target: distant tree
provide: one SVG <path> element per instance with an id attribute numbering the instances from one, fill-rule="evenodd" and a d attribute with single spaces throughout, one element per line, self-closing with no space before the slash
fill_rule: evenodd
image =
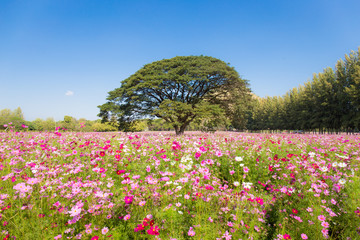
<path id="1" fill-rule="evenodd" d="M 10 109 L 2 109 L 0 112 L 0 129 L 5 129 L 4 125 L 9 123 L 10 121 L 11 123 L 11 117 L 12 113 Z"/>
<path id="2" fill-rule="evenodd" d="M 24 120 L 24 116 L 21 108 L 19 106 L 18 108 L 14 110 L 12 114 L 14 118 L 18 118 L 19 119 Z"/>
<path id="3" fill-rule="evenodd" d="M 48 117 L 50 118 L 48 118 L 44 121 L 42 123 L 42 130 L 45 131 L 55 131 L 56 122 L 55 122 L 54 118 Z"/>
<path id="4" fill-rule="evenodd" d="M 11 124 L 17 131 L 25 129 L 21 126 L 26 123 L 27 123 L 24 118 L 24 116 L 20 107 L 18 107 L 18 108 L 13 111 L 12 111 L 9 109 L 4 109 L 0 111 L 0 129 L 4 129 L 5 128 L 4 125 L 10 123 L 10 122 L 13 124 Z"/>
<path id="5" fill-rule="evenodd" d="M 15 127 L 16 130 L 22 130 L 25 129 L 21 126 L 25 125 L 26 121 L 25 121 L 23 113 L 20 107 L 19 107 L 13 111 L 11 115 L 11 121 Z"/>
<path id="6" fill-rule="evenodd" d="M 92 127 L 92 131 L 99 132 L 105 132 L 116 131 L 117 129 L 117 128 L 113 126 L 108 123 L 102 123 L 99 121 L 95 121 L 95 123 L 90 127 Z"/>
<path id="7" fill-rule="evenodd" d="M 33 122 L 32 120 L 32 125 L 33 125 L 35 129 L 33 130 L 39 131 L 43 131 L 44 129 L 44 121 L 40 118 L 36 118 Z"/>
<path id="8" fill-rule="evenodd" d="M 108 102 L 100 106 L 100 116 L 104 122 L 109 122 L 112 116 L 116 116 L 119 122 L 129 122 L 146 117 L 156 117 L 164 119 L 167 122 L 175 129 L 176 134 L 183 134 L 187 126 L 193 121 L 198 118 L 204 118 L 211 112 L 221 113 L 223 116 L 229 110 L 235 95 L 245 95 L 249 90 L 247 87 L 247 82 L 239 77 L 238 73 L 232 67 L 220 60 L 215 58 L 203 56 L 190 56 L 186 57 L 177 57 L 154 62 L 146 65 L 121 83 L 121 87 L 109 92 L 109 94 L 107 98 Z M 241 104 L 241 99 L 235 104 Z"/>
<path id="9" fill-rule="evenodd" d="M 344 91 L 348 97 L 349 102 L 350 104 L 349 108 L 349 113 L 347 119 L 350 125 L 354 128 L 360 129 L 360 47 L 357 52 L 352 51 L 349 56 L 345 55 L 345 67 L 346 85 Z"/>
<path id="10" fill-rule="evenodd" d="M 64 118 L 64 120 L 59 123 L 60 127 L 69 131 L 78 131 L 80 130 L 80 126 L 78 122 L 75 118 L 71 117 L 72 116 L 65 115 Z"/>
<path id="11" fill-rule="evenodd" d="M 359 130 L 360 128 L 360 65 L 356 65 L 355 67 L 354 65 L 354 72 L 352 73 L 352 77 L 353 81 L 351 85 L 347 87 L 345 91 L 349 94 L 350 99 L 353 106 L 353 123 L 355 127 Z"/>
<path id="12" fill-rule="evenodd" d="M 90 121 L 84 118 L 81 118 L 77 120 L 77 127 L 78 131 L 84 132 L 88 132 L 92 131 L 92 129 L 93 121 Z"/>

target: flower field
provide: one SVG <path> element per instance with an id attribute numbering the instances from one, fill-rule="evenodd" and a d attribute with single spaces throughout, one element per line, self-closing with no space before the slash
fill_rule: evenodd
<path id="1" fill-rule="evenodd" d="M 212 134 L 190 133 L 177 137 L 169 133 L 143 133 L 135 134 L 113 133 L 51 133 L 12 132 L 0 134 L 0 239 L 205 239 L 360 239 L 360 182 L 359 178 L 360 146 L 360 135 L 335 135 L 218 133 Z"/>

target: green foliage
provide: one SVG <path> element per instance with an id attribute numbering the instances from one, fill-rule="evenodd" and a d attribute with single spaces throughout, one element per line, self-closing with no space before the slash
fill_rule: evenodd
<path id="1" fill-rule="evenodd" d="M 156 118 L 158 119 L 147 119 L 146 121 L 147 129 L 150 131 L 168 131 L 173 129 L 172 126 L 163 119 L 162 119 Z"/>
<path id="2" fill-rule="evenodd" d="M 97 122 L 92 125 L 92 130 L 98 132 L 104 132 L 113 131 L 117 131 L 117 128 L 108 123 L 103 123 Z"/>
<path id="3" fill-rule="evenodd" d="M 238 113 L 244 110 L 239 105 L 243 104 L 249 91 L 246 81 L 241 79 L 236 71 L 221 60 L 215 58 L 203 56 L 189 56 L 187 57 L 177 57 L 154 62 L 146 65 L 134 74 L 122 82 L 121 87 L 109 92 L 109 94 L 107 98 L 108 102 L 99 106 L 100 110 L 99 116 L 102 117 L 103 122 L 108 122 L 112 117 L 116 117 L 123 128 L 127 128 L 129 123 L 135 120 L 145 117 L 155 117 L 163 119 L 173 127 L 177 134 L 182 134 L 190 123 L 196 119 L 202 119 L 209 115 L 208 111 L 219 114 L 232 114 L 238 118 L 243 116 Z M 219 112 L 220 105 L 225 111 Z"/>
<path id="4" fill-rule="evenodd" d="M 18 131 L 23 129 L 22 126 L 22 125 L 26 123 L 24 116 L 20 107 L 18 107 L 18 108 L 13 111 L 12 111 L 9 109 L 4 109 L 0 111 L 0 130 L 3 130 L 8 128 L 8 127 L 3 126 L 8 124 L 13 127 Z"/>
<path id="5" fill-rule="evenodd" d="M 339 60 L 336 65 L 335 69 L 327 68 L 321 73 L 314 75 L 311 81 L 306 82 L 303 86 L 300 86 L 291 90 L 282 97 L 253 98 L 251 114 L 248 115 L 248 129 L 255 130 L 296 130 L 300 129 L 308 131 L 330 132 L 349 131 L 360 131 L 360 60 L 359 61 L 360 47 L 358 52 L 351 52 L 350 55 L 345 55 L 345 60 Z"/>

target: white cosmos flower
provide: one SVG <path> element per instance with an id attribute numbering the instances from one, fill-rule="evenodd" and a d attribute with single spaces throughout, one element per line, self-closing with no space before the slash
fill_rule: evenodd
<path id="1" fill-rule="evenodd" d="M 320 168 L 322 172 L 324 172 L 328 171 L 328 168 L 325 166 Z"/>
<path id="2" fill-rule="evenodd" d="M 243 182 L 243 187 L 249 189 L 251 188 L 252 184 L 251 182 Z"/>
<path id="3" fill-rule="evenodd" d="M 244 165 L 245 164 L 240 164 L 240 167 L 243 167 Z"/>
<path id="4" fill-rule="evenodd" d="M 338 154 L 335 154 L 336 156 L 340 158 L 347 159 L 349 157 L 345 156 L 342 156 Z"/>
<path id="5" fill-rule="evenodd" d="M 293 193 L 295 190 L 295 188 L 288 188 L 288 192 L 291 193 Z"/>
<path id="6" fill-rule="evenodd" d="M 340 179 L 339 182 L 340 184 L 344 185 L 346 182 L 346 180 L 344 179 Z"/>
<path id="7" fill-rule="evenodd" d="M 178 213 L 182 215 L 184 213 L 182 211 L 178 211 Z"/>
<path id="8" fill-rule="evenodd" d="M 235 157 L 235 161 L 243 161 L 243 157 L 239 156 L 240 157 Z"/>
<path id="9" fill-rule="evenodd" d="M 234 184 L 234 186 L 238 187 L 240 184 L 238 181 L 236 181 L 232 184 Z"/>
<path id="10" fill-rule="evenodd" d="M 339 165 L 337 164 L 339 163 L 336 162 L 332 163 L 332 165 L 333 167 L 337 167 Z"/>
<path id="11" fill-rule="evenodd" d="M 346 167 L 347 166 L 346 163 L 342 162 L 337 165 L 340 167 Z"/>

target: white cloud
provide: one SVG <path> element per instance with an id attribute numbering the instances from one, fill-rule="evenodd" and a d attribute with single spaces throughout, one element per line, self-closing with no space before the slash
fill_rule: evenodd
<path id="1" fill-rule="evenodd" d="M 74 92 L 69 90 L 65 93 L 66 96 L 70 96 L 74 95 Z"/>

